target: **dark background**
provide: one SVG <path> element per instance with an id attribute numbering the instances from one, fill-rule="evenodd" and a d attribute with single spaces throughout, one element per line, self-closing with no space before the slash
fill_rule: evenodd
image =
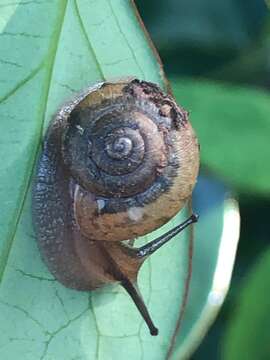
<path id="1" fill-rule="evenodd" d="M 265 2 L 261 0 L 228 0 L 224 1 L 208 0 L 135 0 L 138 9 L 164 64 L 165 71 L 168 77 L 189 77 L 193 79 L 200 78 L 240 85 L 246 87 L 257 87 L 269 90 L 270 84 L 270 43 L 268 39 L 269 17 L 268 9 Z M 234 315 L 239 293 L 243 283 L 259 257 L 269 244 L 269 236 L 270 230 L 269 219 L 270 195 L 258 194 L 254 191 L 246 191 L 239 188 L 232 190 L 236 193 L 239 201 L 241 218 L 241 234 L 230 291 L 216 321 L 193 356 L 193 360 L 210 359 L 221 359 L 221 354 L 220 350 L 227 324 Z M 249 170 L 252 171 L 252 163 Z"/>

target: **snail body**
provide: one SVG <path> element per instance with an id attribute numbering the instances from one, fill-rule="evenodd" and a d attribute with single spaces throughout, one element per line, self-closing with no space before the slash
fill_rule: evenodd
<path id="1" fill-rule="evenodd" d="M 194 215 L 175 229 L 141 248 L 135 248 L 123 242 L 147 234 L 167 222 L 183 207 L 190 196 L 196 180 L 199 164 L 198 142 L 187 117 L 187 113 L 175 103 L 172 97 L 163 93 L 157 85 L 135 79 L 129 78 L 112 82 L 103 82 L 87 89 L 63 106 L 52 121 L 46 135 L 38 165 L 33 190 L 33 220 L 42 257 L 53 275 L 65 286 L 80 290 L 88 291 L 110 283 L 120 282 L 130 294 L 154 336 L 157 332 L 142 300 L 136 289 L 136 282 L 139 269 L 145 259 L 158 248 L 189 224 L 198 220 Z"/>

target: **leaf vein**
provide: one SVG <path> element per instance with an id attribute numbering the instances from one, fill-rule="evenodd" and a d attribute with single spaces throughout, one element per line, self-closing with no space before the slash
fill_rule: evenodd
<path id="1" fill-rule="evenodd" d="M 146 78 L 143 70 L 139 63 L 134 50 L 130 44 L 126 36 L 124 31 L 123 31 L 120 23 L 118 18 L 115 13 L 111 0 L 107 0 L 107 1 L 109 5 L 113 16 L 118 27 L 120 33 L 124 39 L 131 53 L 132 57 L 140 70 L 141 73 L 144 80 Z"/>
<path id="2" fill-rule="evenodd" d="M 16 93 L 19 89 L 29 81 L 34 78 L 36 74 L 40 71 L 44 64 L 42 63 L 40 64 L 24 78 L 19 82 L 5 95 L 1 97 L 0 98 L 0 104 L 5 101 L 11 96 Z"/>
<path id="3" fill-rule="evenodd" d="M 101 65 L 98 60 L 97 56 L 93 47 L 91 43 L 85 28 L 81 17 L 80 12 L 78 5 L 77 0 L 75 0 L 74 3 L 75 13 L 78 19 L 79 26 L 84 38 L 86 41 L 88 49 L 90 53 L 93 57 L 97 68 L 99 72 L 102 79 L 105 80 L 105 78 Z"/>

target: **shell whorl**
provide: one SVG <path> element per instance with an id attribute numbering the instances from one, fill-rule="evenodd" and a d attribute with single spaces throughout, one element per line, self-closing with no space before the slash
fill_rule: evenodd
<path id="1" fill-rule="evenodd" d="M 82 182 L 85 188 L 99 196 L 125 198 L 142 193 L 156 182 L 169 186 L 170 179 L 175 175 L 175 171 L 179 164 L 175 151 L 175 137 L 173 133 L 176 129 L 175 124 L 170 118 L 161 113 L 160 107 L 150 101 L 145 93 L 134 96 L 134 90 L 129 86 L 123 88 L 122 96 L 112 99 L 105 99 L 99 104 L 88 102 L 87 106 L 80 104 L 71 112 L 69 119 L 69 125 L 64 134 L 64 158 L 75 178 Z M 179 117 L 184 118 L 185 114 L 179 112 Z M 135 81 L 134 87 L 139 86 Z"/>
<path id="2" fill-rule="evenodd" d="M 196 138 L 187 119 L 187 113 L 174 102 L 173 98 L 163 92 L 155 84 L 135 79 L 116 83 L 104 83 L 98 88 L 88 92 L 70 111 L 62 136 L 62 156 L 64 162 L 78 187 L 75 196 L 75 210 L 78 222 L 87 235 L 94 232 L 98 239 L 119 240 L 135 237 L 155 229 L 170 219 L 183 205 L 191 193 L 198 170 L 198 146 Z M 138 217 L 128 210 L 145 208 Z M 165 214 L 158 214 L 162 208 L 167 207 Z M 188 184 L 183 183 L 187 176 L 190 176 Z M 145 228 L 141 221 L 150 222 Z M 108 223 L 115 227 L 113 231 L 109 229 Z M 129 229 L 123 229 L 124 224 L 129 226 Z M 186 152 L 183 152 L 182 146 L 186 146 Z M 145 209 L 148 205 L 151 214 Z M 178 177 L 183 176 L 182 182 Z M 122 229 L 116 231 L 117 226 Z M 112 231 L 115 235 L 111 239 Z M 140 219 L 140 225 L 136 222 Z"/>

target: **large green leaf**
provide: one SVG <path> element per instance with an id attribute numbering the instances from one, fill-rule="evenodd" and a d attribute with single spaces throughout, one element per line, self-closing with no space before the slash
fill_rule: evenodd
<path id="1" fill-rule="evenodd" d="M 246 360 L 251 360 L 255 359 L 266 360 L 270 358 L 269 332 L 270 314 L 270 300 L 269 296 L 270 290 L 270 250 L 268 249 L 260 258 L 258 262 L 251 271 L 244 281 L 244 285 L 238 298 L 238 303 L 231 316 L 225 336 L 223 346 L 223 360 L 235 360 L 239 359 L 239 354 L 242 354 Z"/>
<path id="2" fill-rule="evenodd" d="M 255 192 L 270 195 L 270 149 L 269 144 L 270 122 L 270 95 L 266 92 L 253 89 L 244 88 L 197 80 L 174 80 L 173 85 L 174 92 L 178 101 L 191 112 L 192 123 L 197 132 L 201 147 L 201 162 L 218 175 L 243 192 Z"/>
<path id="3" fill-rule="evenodd" d="M 151 337 L 135 307 L 124 291 L 115 285 L 89 294 L 66 289 L 53 279 L 41 261 L 36 245 L 31 219 L 31 180 L 41 138 L 53 114 L 61 104 L 75 92 L 96 81 L 121 76 L 134 75 L 157 83 L 164 87 L 162 72 L 133 11 L 133 5 L 127 0 L 90 0 L 21 1 L 13 2 L 0 0 L 0 152 L 2 159 L 0 170 L 0 200 L 1 206 L 0 229 L 0 358 L 7 360 L 22 358 L 26 360 L 44 359 L 48 360 L 97 359 L 138 359 L 143 357 L 156 360 L 165 358 L 173 344 L 186 286 L 189 244 L 187 232 L 161 250 L 145 264 L 140 274 L 139 285 L 161 334 L 157 337 Z M 145 242 L 183 220 L 183 216 L 178 214 L 169 224 L 139 241 Z M 210 291 L 209 284 L 200 284 L 205 292 Z M 197 320 L 196 316 L 188 321 L 190 326 Z M 213 276 L 214 264 L 208 276 Z M 217 247 L 220 239 L 216 237 Z"/>

